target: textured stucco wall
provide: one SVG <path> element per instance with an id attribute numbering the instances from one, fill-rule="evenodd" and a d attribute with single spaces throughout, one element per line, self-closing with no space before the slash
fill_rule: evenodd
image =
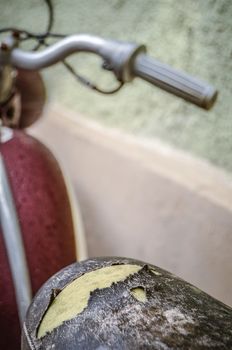
<path id="1" fill-rule="evenodd" d="M 48 86 L 50 99 L 55 99 L 74 110 L 108 125 L 117 127 L 134 133 L 152 138 L 157 137 L 209 160 L 227 169 L 232 171 L 232 80 L 231 76 L 232 64 L 232 43 L 231 39 L 232 31 L 232 0 L 226 0 L 156 0 L 112 0 L 108 1 L 98 0 L 70 1 L 55 0 L 55 30 L 59 32 L 72 33 L 86 32 L 119 39 L 134 40 L 147 44 L 151 55 L 178 68 L 185 70 L 214 84 L 220 91 L 218 102 L 212 112 L 204 112 L 140 81 L 136 81 L 131 85 L 126 87 L 114 96 L 102 96 L 92 92 L 81 86 L 60 66 L 47 70 L 44 74 Z M 46 22 L 46 8 L 42 1 L 34 0 L 9 1 L 0 0 L 0 19 L 1 27 L 12 24 L 16 24 L 35 31 L 41 31 Z M 79 71 L 98 81 L 100 85 L 109 87 L 112 82 L 108 77 L 107 73 L 102 74 L 99 68 L 99 61 L 92 57 L 82 55 L 72 60 Z"/>

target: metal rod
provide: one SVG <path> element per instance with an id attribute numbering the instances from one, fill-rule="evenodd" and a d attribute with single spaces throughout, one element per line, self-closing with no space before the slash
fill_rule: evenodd
<path id="1" fill-rule="evenodd" d="M 20 323 L 22 327 L 28 306 L 30 305 L 32 293 L 31 292 L 31 285 L 24 248 L 22 236 L 14 201 L 11 190 L 2 156 L 0 155 L 0 224 L 2 228 L 4 241 L 6 248 L 13 280 L 14 285 L 19 316 Z"/>

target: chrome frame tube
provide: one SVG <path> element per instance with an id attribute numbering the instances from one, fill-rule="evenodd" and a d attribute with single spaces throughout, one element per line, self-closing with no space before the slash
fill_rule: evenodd
<path id="1" fill-rule="evenodd" d="M 90 52 L 95 53 L 101 55 L 101 51 L 106 45 L 107 41 L 98 37 L 85 34 L 81 35 L 76 35 L 70 36 L 62 40 L 47 48 L 40 52 L 26 52 L 16 48 L 12 50 L 12 53 L 10 57 L 10 63 L 17 68 L 22 68 L 30 70 L 38 70 L 47 67 L 65 59 L 68 56 L 74 53 L 81 52 Z"/>
<path id="2" fill-rule="evenodd" d="M 7 253 L 13 281 L 15 289 L 16 299 L 18 310 L 20 323 L 22 326 L 26 313 L 27 309 L 30 304 L 32 297 L 30 278 L 24 249 L 23 239 L 14 202 L 3 159 L 0 153 L 0 224 L 2 228 L 5 245 Z"/>
<path id="3" fill-rule="evenodd" d="M 112 40 L 107 40 L 99 37 L 86 34 L 82 34 L 80 35 L 76 35 L 70 36 L 56 43 L 40 52 L 27 52 L 17 48 L 13 47 L 10 55 L 5 55 L 0 53 L 0 64 L 10 64 L 15 67 L 18 68 L 30 70 L 39 70 L 50 66 L 63 60 L 68 56 L 74 53 L 85 52 L 93 53 L 103 58 L 103 60 L 107 63 L 108 69 L 112 71 L 120 82 L 127 82 L 133 79 L 131 73 L 134 56 L 136 56 L 140 50 L 145 51 L 145 47 L 143 46 L 132 43 L 128 43 Z"/>

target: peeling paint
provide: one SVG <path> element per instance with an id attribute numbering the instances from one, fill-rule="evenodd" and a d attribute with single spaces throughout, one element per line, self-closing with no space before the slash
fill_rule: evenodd
<path id="1" fill-rule="evenodd" d="M 131 289 L 131 293 L 135 299 L 136 299 L 141 302 L 143 302 L 143 303 L 147 301 L 147 297 L 145 289 L 142 287 L 139 287 Z"/>
<path id="2" fill-rule="evenodd" d="M 191 289 L 196 292 L 198 293 L 202 293 L 202 291 L 198 288 L 192 285 L 190 285 Z"/>
<path id="3" fill-rule="evenodd" d="M 42 338 L 46 333 L 51 331 L 61 325 L 62 323 L 75 317 L 83 311 L 87 307 L 91 292 L 97 289 L 101 289 L 110 287 L 114 283 L 125 280 L 129 276 L 141 270 L 142 266 L 126 264 L 127 265 L 115 265 L 106 267 L 86 273 L 72 282 L 57 295 L 48 309 L 45 314 L 39 327 L 37 338 Z"/>
<path id="4" fill-rule="evenodd" d="M 162 274 L 159 272 L 153 269 L 150 270 L 150 271 L 157 276 L 161 276 Z"/>

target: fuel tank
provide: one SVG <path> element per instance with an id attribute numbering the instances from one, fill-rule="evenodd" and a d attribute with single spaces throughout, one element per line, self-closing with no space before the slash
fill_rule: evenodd
<path id="1" fill-rule="evenodd" d="M 73 221 L 72 210 L 64 178 L 57 161 L 48 149 L 40 142 L 23 131 L 10 129 L 3 127 L 1 131 L 0 153 L 2 172 L 0 186 L 1 203 L 0 242 L 0 274 L 1 278 L 0 299 L 0 349 L 20 349 L 20 337 L 19 296 L 17 299 L 17 290 L 21 288 L 20 283 L 20 278 L 17 274 L 17 257 L 18 249 L 11 245 L 11 241 L 6 243 L 8 235 L 14 234 L 13 230 L 7 230 L 3 224 L 4 220 L 9 223 L 14 219 L 17 223 L 24 256 L 31 294 L 34 295 L 45 281 L 51 276 L 65 266 L 77 260 L 77 249 L 78 243 L 75 239 L 75 229 Z M 8 184 L 13 205 L 8 209 L 9 219 L 3 218 L 5 209 L 8 205 L 7 201 L 4 202 L 5 180 Z"/>

